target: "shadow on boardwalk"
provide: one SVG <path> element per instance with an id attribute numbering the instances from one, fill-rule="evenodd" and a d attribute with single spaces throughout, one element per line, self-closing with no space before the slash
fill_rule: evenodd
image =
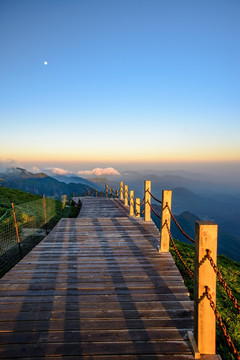
<path id="1" fill-rule="evenodd" d="M 187 340 L 187 330 L 193 328 L 192 311 L 192 303 L 189 299 L 181 277 L 170 254 L 158 254 L 156 250 L 158 238 L 158 231 L 152 223 L 146 224 L 141 219 L 129 218 L 116 201 L 102 199 L 100 212 L 103 217 L 85 217 L 83 211 L 78 219 L 63 219 L 56 227 L 41 243 L 7 274 L 1 280 L 0 317 L 1 345 L 0 358 L 47 359 L 70 359 L 74 358 L 103 360 L 136 359 L 180 359 L 193 359 Z M 109 217 L 113 212 L 106 214 L 114 206 L 115 217 Z M 91 206 L 93 200 L 89 199 L 84 206 Z M 92 213 L 98 213 L 96 208 Z M 85 214 L 89 216 L 87 208 Z"/>

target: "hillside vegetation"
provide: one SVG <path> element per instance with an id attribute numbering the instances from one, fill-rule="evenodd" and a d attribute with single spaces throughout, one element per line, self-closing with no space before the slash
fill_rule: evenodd
<path id="1" fill-rule="evenodd" d="M 45 207 L 46 211 L 44 216 L 43 200 L 41 196 L 10 188 L 0 187 L 0 272 L 0 278 L 7 272 L 23 257 L 46 236 L 61 218 L 73 217 L 77 217 L 80 210 L 80 205 L 73 203 L 71 199 L 66 202 L 64 209 L 62 201 L 46 198 L 45 201 Z M 15 226 L 12 214 L 12 202 L 15 206 L 15 211 L 18 227 L 18 232 L 20 240 L 20 248 L 17 242 Z"/>
<path id="2" fill-rule="evenodd" d="M 240 316 L 227 295 L 225 290 L 217 279 L 217 308 L 237 349 L 240 353 Z M 231 260 L 224 255 L 218 255 L 217 260 L 217 265 L 224 279 L 234 295 L 240 304 L 240 263 L 233 260 Z M 194 272 L 194 245 L 185 243 L 186 239 L 185 237 L 184 242 L 174 239 L 178 249 L 183 259 L 192 272 Z M 220 354 L 223 360 L 230 360 L 234 359 L 227 344 L 227 342 L 219 326 L 217 324 L 217 353 Z M 175 261 L 183 277 L 185 284 L 189 290 L 191 299 L 194 300 L 194 281 L 188 274 L 175 252 L 173 247 L 170 244 L 170 250 Z M 182 217 L 175 216 L 180 223 L 180 224 L 187 233 L 193 237 L 194 237 L 193 229 L 195 226 L 195 221 L 198 220 L 193 214 L 185 212 Z M 172 225 L 172 233 L 174 238 L 181 239 L 181 233 L 173 231 L 175 225 Z M 152 218 L 158 228 L 160 228 L 160 220 L 153 214 Z M 158 207 L 154 206 L 157 211 Z"/>
<path id="3" fill-rule="evenodd" d="M 240 316 L 229 299 L 224 289 L 217 279 L 217 308 L 221 315 L 229 333 L 238 351 L 240 351 Z M 224 279 L 227 283 L 233 294 L 237 299 L 240 304 L 240 263 L 234 261 L 229 259 L 223 255 L 217 257 L 217 265 Z M 178 249 L 184 260 L 190 269 L 194 272 L 194 246 L 192 245 L 183 243 L 177 240 L 175 240 Z M 223 360 L 231 360 L 235 358 L 232 355 L 222 332 L 217 324 L 217 351 L 221 356 Z M 177 265 L 183 276 L 185 284 L 189 290 L 191 299 L 194 297 L 194 280 L 190 278 L 171 245 L 170 250 Z"/>
<path id="4" fill-rule="evenodd" d="M 15 189 L 3 187 L 0 187 L 0 218 L 8 209 L 12 208 L 12 203 L 14 203 L 14 205 L 18 205 L 24 203 L 39 199 L 41 198 L 41 196 L 23 191 Z"/>
<path id="5" fill-rule="evenodd" d="M 8 172 L 0 174 L 0 184 L 6 187 L 18 189 L 35 194 L 49 196 L 59 199 L 61 199 L 61 196 L 64 195 L 71 196 L 73 193 L 82 195 L 84 190 L 90 192 L 91 188 L 90 186 L 85 184 L 79 183 L 69 183 L 61 182 L 43 173 L 34 174 L 24 169 L 20 168 L 14 168 Z"/>

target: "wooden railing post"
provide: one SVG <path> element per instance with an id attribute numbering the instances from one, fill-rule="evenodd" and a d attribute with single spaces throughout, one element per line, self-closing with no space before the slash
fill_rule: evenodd
<path id="1" fill-rule="evenodd" d="M 23 258 L 21 246 L 19 234 L 17 221 L 16 218 L 15 210 L 13 202 L 12 204 L 13 214 L 15 226 L 16 233 L 18 244 L 20 254 L 21 258 Z"/>
<path id="2" fill-rule="evenodd" d="M 216 354 L 216 320 L 215 315 L 206 296 L 204 296 L 206 286 L 209 287 L 213 302 L 216 304 L 216 275 L 210 263 L 206 257 L 206 250 L 210 250 L 210 254 L 215 264 L 217 263 L 217 236 L 218 226 L 214 223 L 210 221 L 197 221 L 195 227 L 195 280 L 194 303 L 194 335 L 200 354 Z"/>
<path id="3" fill-rule="evenodd" d="M 108 185 L 105 185 L 105 197 L 108 198 Z"/>
<path id="4" fill-rule="evenodd" d="M 65 194 L 63 197 L 63 203 L 62 208 L 64 209 L 66 202 L 67 197 Z M 44 200 L 43 200 L 45 204 L 45 197 L 43 194 L 43 196 Z M 45 205 L 44 204 L 44 206 L 45 206 Z"/>
<path id="5" fill-rule="evenodd" d="M 120 199 L 123 200 L 123 183 L 121 180 L 120 185 Z"/>
<path id="6" fill-rule="evenodd" d="M 118 190 L 115 190 L 115 198 L 118 198 Z"/>
<path id="7" fill-rule="evenodd" d="M 103 197 L 103 191 L 101 191 L 101 197 Z"/>
<path id="8" fill-rule="evenodd" d="M 91 187 L 91 197 L 93 197 L 93 187 Z"/>
<path id="9" fill-rule="evenodd" d="M 19 235 L 17 222 L 15 212 L 14 204 L 12 203 L 13 214 L 15 227 L 16 233 L 18 244 L 20 244 L 20 239 Z"/>
<path id="10" fill-rule="evenodd" d="M 83 195 L 85 198 L 85 191 L 83 191 Z"/>
<path id="11" fill-rule="evenodd" d="M 113 188 L 111 186 L 110 191 L 110 198 L 113 198 Z"/>
<path id="12" fill-rule="evenodd" d="M 128 203 L 128 185 L 125 185 L 124 188 L 125 192 L 125 196 L 124 203 L 127 207 Z"/>
<path id="13" fill-rule="evenodd" d="M 140 210 L 141 212 L 140 207 L 140 198 L 136 198 L 136 204 L 135 209 L 136 217 L 140 217 Z"/>
<path id="14" fill-rule="evenodd" d="M 166 224 L 167 222 L 169 230 L 170 230 L 170 224 L 171 216 L 168 207 L 169 207 L 171 211 L 172 194 L 172 190 L 163 190 L 162 193 L 162 218 L 161 222 L 160 241 L 160 252 L 169 252 L 169 235 L 168 230 Z"/>
<path id="15" fill-rule="evenodd" d="M 98 197 L 98 190 L 96 188 L 96 197 Z"/>
<path id="16" fill-rule="evenodd" d="M 134 192 L 132 189 L 130 192 L 130 216 L 134 216 Z"/>
<path id="17" fill-rule="evenodd" d="M 43 195 L 43 203 L 44 215 L 45 225 L 47 223 L 46 208 L 46 204 L 45 195 Z M 66 201 L 65 196 L 67 195 L 64 195 L 63 209 L 65 207 L 65 203 Z"/>
<path id="18" fill-rule="evenodd" d="M 150 208 L 151 202 L 151 197 L 149 192 L 151 192 L 151 181 L 145 181 L 144 184 L 144 188 L 145 202 L 144 219 L 146 221 L 151 221 L 151 206 Z"/>

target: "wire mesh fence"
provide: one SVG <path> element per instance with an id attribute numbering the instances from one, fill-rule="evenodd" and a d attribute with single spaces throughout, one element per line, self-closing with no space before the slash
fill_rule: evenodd
<path id="1" fill-rule="evenodd" d="M 37 200 L 15 206 L 13 209 L 7 211 L 0 219 L 0 256 L 10 249 L 18 243 L 22 243 L 30 237 L 45 237 L 47 230 L 51 229 L 51 224 L 55 222 L 57 218 L 61 218 L 63 214 L 62 202 L 51 199 L 42 198 Z M 15 212 L 15 218 L 13 217 Z"/>
<path id="2" fill-rule="evenodd" d="M 13 206 L 13 208 L 7 211 L 0 219 L 0 278 L 22 259 L 28 252 L 40 242 L 57 223 L 62 217 L 74 217 L 79 213 L 79 208 L 77 204 L 72 204 L 72 200 L 63 202 L 56 200 L 43 197 L 43 198 L 19 205 Z"/>

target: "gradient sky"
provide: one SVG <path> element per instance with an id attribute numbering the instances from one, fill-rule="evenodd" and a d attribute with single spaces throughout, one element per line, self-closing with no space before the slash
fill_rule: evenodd
<path id="1" fill-rule="evenodd" d="M 171 162 L 240 161 L 240 0 L 234 0 L 129 0 L 0 0 L 0 153 L 0 160 L 12 159 L 37 165 L 42 162 L 55 164 L 80 163 L 111 164 L 133 162 Z"/>

